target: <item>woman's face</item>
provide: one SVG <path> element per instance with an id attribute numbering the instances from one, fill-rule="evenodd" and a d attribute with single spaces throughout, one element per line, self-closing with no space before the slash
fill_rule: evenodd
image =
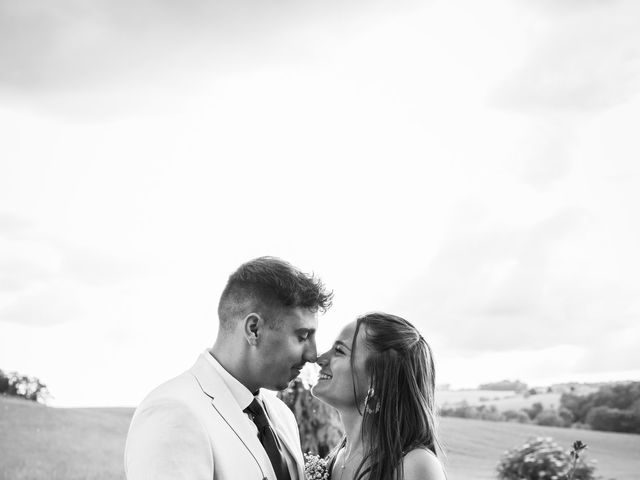
<path id="1" fill-rule="evenodd" d="M 319 381 L 312 389 L 313 395 L 337 409 L 357 408 L 356 401 L 362 407 L 369 387 L 369 376 L 366 371 L 365 365 L 368 353 L 365 341 L 365 325 L 360 325 L 356 341 L 354 362 L 357 398 L 354 399 L 354 377 L 351 364 L 353 339 L 357 322 L 353 321 L 346 326 L 338 336 L 330 350 L 319 356 L 317 362 L 321 366 Z"/>

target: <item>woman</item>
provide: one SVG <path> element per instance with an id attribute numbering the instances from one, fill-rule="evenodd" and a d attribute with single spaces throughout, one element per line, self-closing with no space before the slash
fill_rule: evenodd
<path id="1" fill-rule="evenodd" d="M 440 447 L 436 435 L 434 405 L 435 373 L 430 347 L 414 326 L 400 317 L 382 313 L 372 313 L 363 316 L 346 326 L 335 341 L 333 348 L 317 359 L 321 368 L 319 380 L 312 390 L 314 396 L 337 409 L 345 430 L 345 438 L 330 457 L 329 470 L 331 480 L 442 480 L 446 478 L 441 464 L 436 455 L 436 447 Z"/>

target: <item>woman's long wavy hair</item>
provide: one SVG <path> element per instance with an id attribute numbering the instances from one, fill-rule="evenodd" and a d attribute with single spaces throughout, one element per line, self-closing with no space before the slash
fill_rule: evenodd
<path id="1" fill-rule="evenodd" d="M 404 480 L 402 461 L 405 454 L 416 448 L 427 448 L 436 455 L 441 448 L 437 435 L 434 394 L 435 390 L 435 368 L 431 349 L 423 337 L 413 325 L 401 317 L 383 313 L 369 313 L 358 318 L 352 344 L 351 361 L 355 398 L 362 397 L 362 392 L 356 392 L 357 379 L 354 361 L 355 357 L 356 339 L 361 328 L 365 330 L 365 343 L 369 351 L 366 363 L 366 373 L 369 377 L 371 388 L 360 411 L 363 416 L 362 429 L 362 439 L 364 447 L 364 456 L 355 473 L 355 480 Z"/>

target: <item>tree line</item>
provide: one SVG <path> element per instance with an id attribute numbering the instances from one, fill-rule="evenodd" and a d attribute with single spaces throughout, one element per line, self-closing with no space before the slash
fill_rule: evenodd
<path id="1" fill-rule="evenodd" d="M 49 392 L 46 385 L 36 377 L 26 375 L 15 372 L 5 372 L 0 369 L 0 395 L 4 395 L 24 398 L 24 399 L 43 403 L 49 398 Z"/>
<path id="2" fill-rule="evenodd" d="M 486 420 L 536 424 L 546 426 L 580 428 L 606 431 L 632 433 L 640 433 L 640 382 L 630 382 L 607 385 L 600 387 L 598 391 L 585 395 L 580 395 L 573 393 L 566 393 L 561 396 L 559 407 L 545 407 L 539 402 L 533 403 L 530 407 L 517 410 L 500 411 L 493 405 L 472 406 L 465 402 L 452 406 L 442 407 L 439 415 L 446 416 Z"/>
<path id="3" fill-rule="evenodd" d="M 561 398 L 561 407 L 571 412 L 574 422 L 586 425 L 596 430 L 632 433 L 640 433 L 640 382 L 630 382 L 603 386 L 596 392 L 587 395 L 563 394 Z"/>

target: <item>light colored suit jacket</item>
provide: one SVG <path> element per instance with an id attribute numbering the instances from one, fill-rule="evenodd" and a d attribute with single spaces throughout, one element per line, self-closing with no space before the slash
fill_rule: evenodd
<path id="1" fill-rule="evenodd" d="M 128 480 L 276 480 L 275 473 L 254 430 L 219 374 L 202 354 L 191 369 L 159 386 L 148 395 L 136 410 L 130 426 L 125 449 L 125 472 Z M 295 460 L 298 472 L 292 472 L 292 478 L 304 479 L 304 467 L 298 430 L 294 415 L 284 403 L 273 395 L 262 395 L 266 411 L 278 435 Z"/>

